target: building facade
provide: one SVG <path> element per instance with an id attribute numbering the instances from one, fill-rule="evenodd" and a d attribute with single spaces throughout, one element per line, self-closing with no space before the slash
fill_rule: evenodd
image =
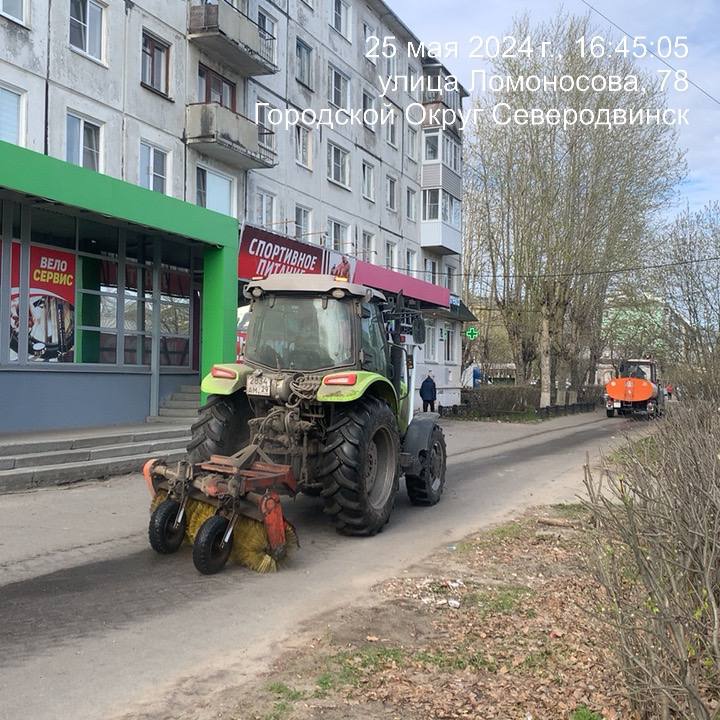
<path id="1" fill-rule="evenodd" d="M 408 57 L 407 41 L 420 42 L 384 4 L 321 0 L 208 2 L 176 0 L 0 0 L 0 203 L 2 207 L 0 312 L 11 320 L 0 336 L 0 394 L 12 387 L 29 407 L 63 376 L 66 400 L 102 376 L 118 384 L 117 408 L 104 414 L 114 422 L 137 420 L 156 411 L 160 397 L 201 373 L 212 351 L 227 361 L 235 343 L 208 333 L 228 334 L 232 316 L 225 307 L 218 323 L 212 317 L 208 280 L 227 277 L 233 252 L 237 269 L 237 225 L 247 220 L 315 244 L 321 244 L 455 290 L 460 266 L 461 139 L 457 128 L 409 127 L 404 114 L 409 103 L 458 105 L 462 93 L 396 91 L 381 99 L 379 74 L 447 74 L 433 59 Z M 394 127 L 273 128 L 256 108 L 258 101 L 279 108 L 363 107 L 363 103 L 391 102 L 398 116 Z M 429 314 L 430 330 L 420 371 L 434 370 L 441 404 L 459 402 L 460 324 L 441 310 Z M 372 62 L 365 57 L 366 36 L 396 36 L 398 55 Z M 0 431 L 43 426 L 30 415 L 0 420 Z M 158 212 L 158 208 L 184 218 L 186 204 L 194 205 L 192 233 Z M 35 177 L 20 178 L 13 163 L 55 179 L 55 187 Z M 74 425 L 102 423 L 101 402 L 95 415 L 63 419 Z M 143 214 L 112 202 L 125 193 L 123 182 Z M 235 219 L 235 240 L 230 240 L 218 214 Z M 86 194 L 66 197 L 64 183 L 82 185 Z M 237 287 L 215 293 L 236 307 Z M 216 240 L 197 229 L 203 225 L 226 233 Z"/>

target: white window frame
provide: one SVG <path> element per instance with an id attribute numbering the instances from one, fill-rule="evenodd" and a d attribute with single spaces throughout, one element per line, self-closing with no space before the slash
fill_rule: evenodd
<path id="1" fill-rule="evenodd" d="M 327 180 L 346 189 L 350 189 L 350 152 L 341 146 L 329 141 L 327 155 Z M 336 166 L 340 166 L 342 178 L 340 179 L 336 178 L 334 174 Z M 335 162 L 335 152 L 338 151 L 341 161 L 339 165 Z"/>
<path id="2" fill-rule="evenodd" d="M 452 170 L 457 174 L 460 175 L 462 171 L 462 154 L 461 145 L 455 139 L 444 133 L 443 132 L 442 139 L 443 146 L 442 151 L 442 160 L 444 165 Z"/>
<path id="3" fill-rule="evenodd" d="M 165 176 L 159 176 L 163 178 L 163 190 L 160 194 L 169 195 L 169 179 L 172 177 L 170 169 L 170 152 L 164 148 L 157 145 L 151 142 L 141 138 L 140 143 L 140 151 L 138 160 L 139 168 L 138 184 L 142 187 L 155 192 L 161 192 L 155 190 L 153 186 L 153 181 L 156 175 L 154 171 L 155 161 L 155 153 L 162 153 L 165 157 Z M 142 150 L 143 145 L 150 149 L 149 177 L 150 185 L 143 185 Z"/>
<path id="4" fill-rule="evenodd" d="M 397 212 L 397 193 L 398 183 L 397 179 L 389 175 L 386 175 L 385 190 L 385 205 L 386 209 L 393 212 Z"/>
<path id="5" fill-rule="evenodd" d="M 414 277 L 416 268 L 417 256 L 417 251 L 410 249 L 406 249 L 405 267 L 405 271 L 408 276 Z"/>
<path id="6" fill-rule="evenodd" d="M 201 170 L 208 174 L 208 173 L 224 180 L 228 182 L 229 186 L 229 211 L 228 215 L 234 217 L 236 214 L 236 203 L 235 180 L 232 176 L 222 173 L 211 167 L 202 163 L 197 163 L 195 177 L 196 184 L 195 193 L 195 200 L 197 205 L 197 196 L 198 192 L 197 183 L 197 170 Z M 207 204 L 204 206 L 199 207 L 207 207 Z"/>
<path id="7" fill-rule="evenodd" d="M 275 108 L 269 103 L 258 97 L 256 105 L 256 117 L 258 133 L 258 141 L 259 145 L 274 153 L 276 150 L 277 136 L 274 132 L 269 122 L 269 112 Z"/>
<path id="8" fill-rule="evenodd" d="M 441 216 L 441 190 L 438 188 L 428 188 L 422 190 L 422 220 L 433 222 L 439 220 Z M 436 210 L 434 217 L 429 215 L 429 198 L 431 193 L 437 193 L 437 203 L 433 203 Z"/>
<path id="9" fill-rule="evenodd" d="M 23 89 L 4 83 L 0 83 L 0 89 L 18 97 L 17 112 L 17 141 L 13 143 L 21 147 L 25 147 L 26 133 L 26 115 L 25 111 L 26 107 L 26 93 Z M 6 142 L 13 142 L 9 140 Z"/>
<path id="10" fill-rule="evenodd" d="M 67 109 L 65 119 L 65 139 L 66 151 L 65 153 L 66 161 L 84 168 L 86 167 L 83 162 L 84 152 L 84 131 L 86 123 L 98 128 L 98 166 L 95 170 L 98 172 L 104 172 L 104 154 L 103 150 L 104 146 L 104 124 L 97 120 L 86 116 L 73 110 Z M 68 155 L 69 145 L 67 133 L 67 121 L 70 116 L 74 117 L 80 121 L 80 125 L 78 145 L 80 154 L 77 162 L 67 159 Z M 86 168 L 92 170 L 94 168 Z"/>
<path id="11" fill-rule="evenodd" d="M 328 103 L 334 107 L 347 109 L 350 101 L 350 78 L 343 72 L 331 63 L 328 63 L 328 80 L 327 97 Z M 336 81 L 339 78 L 341 82 L 340 89 L 341 101 L 339 105 L 335 101 Z"/>
<path id="12" fill-rule="evenodd" d="M 21 15 L 17 16 L 6 10 L 5 9 L 5 0 L 0 0 L 0 15 L 1 15 L 24 25 L 27 24 L 25 20 L 27 12 L 27 6 L 28 0 L 21 0 Z"/>
<path id="13" fill-rule="evenodd" d="M 372 26 L 369 22 L 363 20 L 363 39 L 364 43 L 363 54 L 368 61 L 374 65 L 377 65 L 377 57 L 373 56 L 372 57 L 368 57 L 367 53 L 370 48 L 368 46 L 368 38 L 373 37 L 377 37 L 377 32 L 376 28 Z"/>
<path id="14" fill-rule="evenodd" d="M 389 78 L 395 78 L 397 75 L 397 68 L 398 50 L 397 46 L 393 43 L 388 42 L 388 45 L 395 47 L 395 53 L 391 55 L 389 50 L 387 51 L 383 50 L 383 52 L 387 52 L 389 54 L 385 54 L 385 75 Z"/>
<path id="15" fill-rule="evenodd" d="M 330 26 L 341 36 L 349 42 L 351 42 L 351 37 L 350 32 L 352 27 L 351 16 L 351 4 L 345 0 L 331 0 L 330 7 Z M 337 11 L 338 5 L 340 8 L 340 27 L 336 26 L 337 16 Z"/>
<path id="16" fill-rule="evenodd" d="M 424 262 L 425 280 L 434 284 L 437 284 L 437 260 L 426 258 Z"/>
<path id="17" fill-rule="evenodd" d="M 462 204 L 461 200 L 455 197 L 446 191 L 442 191 L 441 210 L 441 218 L 443 222 L 455 228 L 460 229 L 462 222 Z"/>
<path id="18" fill-rule="evenodd" d="M 366 262 L 372 262 L 372 257 L 374 253 L 375 235 L 372 231 L 363 230 L 361 239 L 362 245 L 361 251 L 362 259 Z"/>
<path id="19" fill-rule="evenodd" d="M 68 26 L 68 41 L 72 49 L 96 61 L 103 63 L 105 54 L 105 36 L 106 14 L 107 6 L 95 0 L 81 0 L 85 5 L 86 18 L 87 22 L 84 23 L 85 31 L 85 47 L 74 45 L 70 39 L 71 35 L 70 29 L 72 26 L 73 21 L 81 25 L 80 21 L 69 15 Z M 90 6 L 94 6 L 100 10 L 100 19 L 99 38 L 100 50 L 98 55 L 93 54 L 90 50 Z M 72 3 L 70 3 L 70 10 L 72 7 Z"/>
<path id="20" fill-rule="evenodd" d="M 368 90 L 363 90 L 362 93 L 363 125 L 372 132 L 375 133 L 375 125 L 367 122 L 366 113 L 367 110 L 376 109 L 377 100 L 375 96 Z M 370 102 L 367 108 L 365 102 L 366 98 L 370 98 Z"/>
<path id="21" fill-rule="evenodd" d="M 327 225 L 327 243 L 329 247 L 338 252 L 345 252 L 347 242 L 349 233 L 349 225 L 341 221 L 334 218 L 328 218 Z M 335 234 L 338 229 L 340 230 L 340 235 Z"/>
<path id="22" fill-rule="evenodd" d="M 385 268 L 390 270 L 394 270 L 396 265 L 396 260 L 397 244 L 394 242 L 386 239 L 385 244 Z"/>
<path id="23" fill-rule="evenodd" d="M 417 163 L 417 157 L 418 137 L 418 133 L 417 129 L 408 126 L 408 157 L 412 162 Z"/>
<path id="24" fill-rule="evenodd" d="M 309 170 L 312 170 L 312 131 L 307 127 L 299 123 L 295 127 L 295 159 L 297 164 Z"/>
<path id="25" fill-rule="evenodd" d="M 275 38 L 275 42 L 272 43 L 272 61 L 274 64 L 277 60 L 277 36 L 278 20 L 262 6 L 258 6 L 257 16 L 258 18 L 257 25 L 274 38 Z M 272 31 L 268 29 L 267 23 L 270 23 L 272 27 Z M 261 22 L 261 14 L 265 19 L 265 23 Z"/>
<path id="26" fill-rule="evenodd" d="M 364 198 L 372 202 L 375 202 L 375 166 L 364 160 L 362 162 L 362 194 Z"/>
<path id="27" fill-rule="evenodd" d="M 261 188 L 257 188 L 255 195 L 255 215 L 257 224 L 265 228 L 272 230 L 274 226 L 276 217 L 276 204 L 277 196 Z M 270 218 L 267 217 L 268 200 L 270 203 Z"/>
<path id="28" fill-rule="evenodd" d="M 444 362 L 447 364 L 456 364 L 456 354 L 455 341 L 456 331 L 452 323 L 445 323 L 444 354 Z"/>
<path id="29" fill-rule="evenodd" d="M 313 47 L 306 42 L 302 38 L 298 37 L 296 39 L 296 60 L 297 64 L 296 73 L 296 80 L 311 91 L 313 90 Z M 300 61 L 299 52 L 298 52 L 301 46 L 307 54 L 307 78 L 301 77 L 301 70 L 304 64 Z"/>
<path id="30" fill-rule="evenodd" d="M 296 203 L 295 208 L 295 239 L 303 241 L 307 241 L 307 236 L 311 235 L 312 227 L 312 209 Z M 298 218 L 298 210 L 303 215 L 306 222 L 300 225 L 299 226 L 297 220 Z M 299 228 L 302 232 L 298 233 Z"/>
<path id="31" fill-rule="evenodd" d="M 417 219 L 417 195 L 416 191 L 408 187 L 406 190 L 406 216 L 408 220 L 415 222 Z"/>
<path id="32" fill-rule="evenodd" d="M 422 154 L 423 162 L 430 163 L 441 162 L 442 154 L 442 139 L 439 130 L 423 131 L 422 150 Z M 433 158 L 428 158 L 427 147 L 427 139 L 434 136 L 437 140 L 437 157 Z"/>
<path id="33" fill-rule="evenodd" d="M 446 265 L 445 272 L 445 285 L 450 292 L 453 293 L 455 292 L 455 286 L 456 268 L 450 265 Z"/>
<path id="34" fill-rule="evenodd" d="M 437 329 L 435 320 L 427 319 L 426 322 L 426 338 L 424 346 L 424 358 L 426 362 L 436 362 L 437 354 L 437 335 L 436 331 Z"/>
<path id="35" fill-rule="evenodd" d="M 385 137 L 387 143 L 392 147 L 397 149 L 398 145 L 398 113 L 393 109 L 389 115 L 389 120 L 385 125 L 386 130 Z"/>

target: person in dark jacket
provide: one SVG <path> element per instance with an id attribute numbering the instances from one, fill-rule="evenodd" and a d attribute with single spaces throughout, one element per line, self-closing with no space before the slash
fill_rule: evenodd
<path id="1" fill-rule="evenodd" d="M 420 389 L 420 395 L 423 402 L 423 412 L 428 412 L 428 406 L 431 412 L 435 412 L 435 403 L 437 395 L 436 386 L 431 372 L 430 371 L 422 383 Z"/>

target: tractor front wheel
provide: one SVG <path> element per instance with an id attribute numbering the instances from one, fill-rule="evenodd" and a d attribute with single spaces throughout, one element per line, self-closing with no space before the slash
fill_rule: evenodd
<path id="1" fill-rule="evenodd" d="M 446 469 L 446 459 L 447 453 L 444 435 L 441 429 L 436 426 L 431 434 L 430 443 L 422 459 L 422 469 L 419 475 L 406 475 L 406 488 L 411 504 L 419 506 L 431 506 L 437 504 L 441 498 L 444 489 Z"/>
<path id="2" fill-rule="evenodd" d="M 400 443 L 396 417 L 388 405 L 375 397 L 365 397 L 344 409 L 328 431 L 326 443 L 319 465 L 319 475 L 323 485 L 322 495 L 325 505 L 325 512 L 333 518 L 337 531 L 347 535 L 373 535 L 379 532 L 388 521 L 393 508 L 399 485 L 399 455 Z"/>

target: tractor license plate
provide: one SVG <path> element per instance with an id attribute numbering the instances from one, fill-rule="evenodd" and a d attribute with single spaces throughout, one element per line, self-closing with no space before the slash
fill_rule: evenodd
<path id="1" fill-rule="evenodd" d="M 615 409 L 616 408 L 621 408 L 622 404 L 620 401 L 614 401 L 613 405 Z"/>
<path id="2" fill-rule="evenodd" d="M 270 396 L 270 378 L 259 376 L 250 376 L 247 381 L 246 391 L 248 395 L 265 396 Z"/>

